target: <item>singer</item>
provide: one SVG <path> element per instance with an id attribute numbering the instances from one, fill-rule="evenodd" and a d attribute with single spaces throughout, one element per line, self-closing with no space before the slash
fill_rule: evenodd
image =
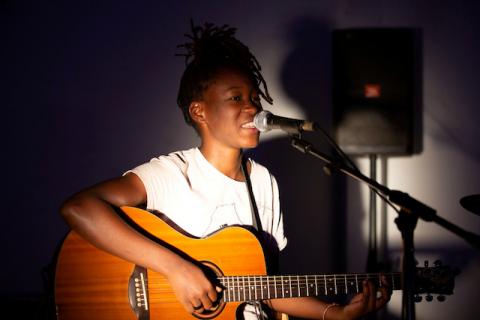
<path id="1" fill-rule="evenodd" d="M 225 295 L 224 287 L 213 281 L 198 264 L 178 254 L 169 246 L 164 246 L 131 228 L 115 211 L 116 207 L 146 205 L 147 209 L 162 212 L 173 222 L 191 235 L 202 239 L 225 226 L 238 225 L 256 226 L 259 233 L 269 235 L 263 238 L 266 255 L 273 258 L 288 244 L 284 235 L 282 214 L 276 180 L 265 167 L 251 159 L 243 159 L 242 149 L 257 147 L 259 140 L 259 132 L 252 119 L 262 110 L 261 99 L 272 103 L 260 66 L 248 47 L 235 38 L 235 29 L 228 26 L 218 27 L 212 24 L 197 26 L 192 24 L 188 42 L 180 46 L 186 59 L 186 68 L 181 79 L 177 102 L 186 121 L 200 135 L 200 146 L 157 157 L 128 171 L 122 176 L 100 183 L 76 193 L 64 202 L 60 213 L 72 229 L 96 247 L 122 259 L 164 275 L 181 307 L 177 319 L 185 319 L 193 313 L 200 315 L 215 309 L 221 296 Z M 390 297 L 387 283 L 377 289 L 370 281 L 364 281 L 363 292 L 358 294 L 346 305 L 330 304 L 314 297 L 280 298 L 247 303 L 242 313 L 245 319 L 265 319 L 271 315 L 270 310 L 303 318 L 320 319 L 355 319 L 377 310 L 386 304 Z"/>

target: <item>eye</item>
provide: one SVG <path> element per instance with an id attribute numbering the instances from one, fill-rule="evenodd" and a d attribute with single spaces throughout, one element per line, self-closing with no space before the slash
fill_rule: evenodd
<path id="1" fill-rule="evenodd" d="M 234 101 L 241 101 L 242 100 L 241 96 L 237 95 L 230 98 L 230 99 Z"/>

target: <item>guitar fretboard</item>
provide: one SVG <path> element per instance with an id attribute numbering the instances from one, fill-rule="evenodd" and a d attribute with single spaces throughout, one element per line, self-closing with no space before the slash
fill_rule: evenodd
<path id="1" fill-rule="evenodd" d="M 378 286 L 382 286 L 381 277 L 385 276 L 390 285 L 391 289 L 396 290 L 401 288 L 401 273 L 371 273 L 369 274 L 344 274 L 322 275 L 298 275 L 276 276 L 231 276 L 219 277 L 218 279 L 224 287 L 223 298 L 224 302 L 241 301 L 248 301 L 269 299 L 314 296 L 328 296 L 358 293 L 362 291 L 362 281 L 368 279 Z"/>

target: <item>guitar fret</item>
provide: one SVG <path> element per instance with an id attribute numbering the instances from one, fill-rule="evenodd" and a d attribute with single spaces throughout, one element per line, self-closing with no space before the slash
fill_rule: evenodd
<path id="1" fill-rule="evenodd" d="M 318 295 L 318 286 L 317 281 L 317 277 L 315 274 L 315 291 L 317 297 Z"/>
<path id="2" fill-rule="evenodd" d="M 260 277 L 260 285 L 261 295 L 261 299 L 265 299 L 263 289 L 263 283 L 262 278 L 264 277 Z"/>
<path id="3" fill-rule="evenodd" d="M 228 294 L 229 286 L 224 282 L 229 281 L 225 278 L 220 278 L 219 281 L 222 286 L 222 287 L 226 288 L 224 295 L 223 293 L 221 297 L 225 303 L 226 302 L 227 302 L 226 298 Z"/>
<path id="4" fill-rule="evenodd" d="M 266 277 L 267 283 L 267 294 L 268 294 L 267 298 L 269 299 L 271 298 L 270 291 L 269 277 L 268 276 Z"/>
<path id="5" fill-rule="evenodd" d="M 231 280 L 231 286 L 232 284 L 231 291 L 233 296 L 233 300 L 231 301 L 236 301 L 235 288 L 235 277 L 232 277 Z"/>
<path id="6" fill-rule="evenodd" d="M 241 279 L 238 275 L 237 277 L 238 293 L 238 300 L 241 300 L 241 290 L 242 288 L 240 284 L 240 279 Z M 243 290 L 243 294 L 245 295 L 245 293 Z M 244 299 L 245 301 L 245 297 L 244 295 Z"/>
<path id="7" fill-rule="evenodd" d="M 248 282 L 246 286 L 245 285 L 245 277 L 243 277 L 244 279 L 244 300 L 248 300 L 246 298 L 246 291 L 247 291 L 246 289 L 248 286 L 249 300 L 251 300 L 250 282 L 250 279 L 247 275 L 247 280 Z"/>
<path id="8" fill-rule="evenodd" d="M 288 280 L 290 295 L 291 298 L 292 296 L 292 291 L 291 280 L 291 276 L 288 276 Z"/>
<path id="9" fill-rule="evenodd" d="M 234 283 L 234 279 L 229 277 L 228 283 L 229 283 L 230 288 L 229 295 L 230 301 L 235 301 Z M 233 294 L 233 299 L 232 296 L 232 292 Z"/>
<path id="10" fill-rule="evenodd" d="M 237 276 L 236 283 L 237 281 L 236 285 L 237 295 L 237 300 L 235 301 L 242 301 L 241 294 L 241 285 L 240 278 L 241 280 L 240 276 Z"/>
<path id="11" fill-rule="evenodd" d="M 235 301 L 235 293 L 234 288 L 235 290 L 235 284 L 234 277 L 232 276 L 229 281 L 230 288 L 230 292 L 229 297 L 230 295 L 230 301 Z"/>
<path id="12" fill-rule="evenodd" d="M 253 277 L 253 289 L 255 292 L 255 300 L 257 300 L 257 278 L 255 277 Z"/>
<path id="13" fill-rule="evenodd" d="M 252 300 L 252 286 L 250 284 L 250 276 L 246 276 L 245 279 L 246 279 L 246 283 L 244 289 L 242 290 L 245 290 L 245 295 L 249 294 L 248 295 L 248 299 L 249 301 Z M 245 300 L 247 300 L 246 297 Z M 248 292 L 247 290 L 248 288 Z"/>
<path id="14" fill-rule="evenodd" d="M 324 284 L 325 288 L 324 286 L 325 295 L 328 295 L 327 290 L 327 279 L 325 274 L 324 277 Z"/>
<path id="15" fill-rule="evenodd" d="M 228 281 L 228 277 L 222 279 L 226 281 L 226 284 L 224 283 L 221 284 L 225 287 L 226 287 L 225 293 L 223 295 L 223 299 L 225 302 L 229 301 L 228 296 L 229 298 L 229 291 L 230 289 Z"/>
<path id="16" fill-rule="evenodd" d="M 275 294 L 275 298 L 277 298 L 278 297 L 277 290 L 276 280 L 276 276 L 274 276 L 274 282 Z"/>
<path id="17" fill-rule="evenodd" d="M 230 279 L 231 285 L 231 297 L 233 296 L 232 300 L 230 301 L 236 301 L 236 296 L 235 287 L 236 289 L 235 282 L 235 277 L 233 277 Z"/>
<path id="18" fill-rule="evenodd" d="M 250 276 L 247 276 L 247 283 L 246 287 L 248 287 L 248 300 L 251 301 L 252 299 L 251 283 L 251 279 Z"/>
<path id="19" fill-rule="evenodd" d="M 339 294 L 338 293 L 337 284 L 336 278 L 336 275 L 333 275 L 335 290 L 335 295 Z"/>
<path id="20" fill-rule="evenodd" d="M 252 291 L 253 291 L 253 294 L 255 298 L 255 300 L 257 299 L 256 286 L 256 278 L 254 277 L 253 276 L 251 280 L 253 283 L 253 285 L 250 283 Z M 252 299 L 251 297 L 250 299 Z"/>
<path id="21" fill-rule="evenodd" d="M 230 277 L 227 277 L 227 288 L 226 286 L 228 293 L 229 291 L 228 295 L 229 301 L 232 301 L 235 299 L 233 297 L 233 300 L 232 300 L 231 293 L 233 289 L 233 283 L 232 285 Z"/>
<path id="22" fill-rule="evenodd" d="M 306 277 L 306 296 L 309 296 L 309 289 L 308 274 Z"/>
<path id="23" fill-rule="evenodd" d="M 235 297 L 236 299 L 235 292 L 235 281 L 233 275 L 230 280 L 231 286 L 231 301 L 235 301 L 236 300 Z"/>
<path id="24" fill-rule="evenodd" d="M 231 290 L 233 294 L 233 300 L 231 301 L 236 301 L 235 290 L 235 279 L 233 276 L 231 279 Z"/>
<path id="25" fill-rule="evenodd" d="M 246 301 L 247 299 L 248 289 L 249 287 L 247 281 L 246 276 L 242 276 L 241 279 L 242 277 L 242 285 L 243 297 L 243 301 Z"/>
<path id="26" fill-rule="evenodd" d="M 358 277 L 358 274 L 355 274 L 356 284 L 356 292 L 359 293 Z"/>
<path id="27" fill-rule="evenodd" d="M 253 291 L 252 280 L 251 276 L 248 276 L 248 281 L 249 297 L 249 301 L 253 300 L 254 293 L 251 291 Z"/>
<path id="28" fill-rule="evenodd" d="M 285 297 L 284 294 L 284 289 L 283 276 L 280 276 L 281 285 L 282 289 L 282 297 L 284 298 Z"/>
<path id="29" fill-rule="evenodd" d="M 298 289 L 297 293 L 297 297 L 298 296 L 302 295 L 300 293 L 300 280 L 298 274 L 297 276 L 297 291 Z"/>
<path id="30" fill-rule="evenodd" d="M 347 280 L 347 276 L 345 273 L 344 277 L 345 287 L 345 294 L 348 294 L 348 289 Z"/>

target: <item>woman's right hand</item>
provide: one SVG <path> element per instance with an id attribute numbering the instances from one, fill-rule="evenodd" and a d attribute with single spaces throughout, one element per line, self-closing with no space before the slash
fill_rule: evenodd
<path id="1" fill-rule="evenodd" d="M 183 306 L 187 312 L 191 313 L 195 312 L 200 313 L 211 308 L 216 306 L 218 295 L 217 293 L 221 292 L 221 288 L 214 285 L 206 276 L 202 269 L 193 263 L 184 259 L 180 259 L 181 261 L 167 276 L 168 281 L 169 281 L 178 300 Z"/>
<path id="2" fill-rule="evenodd" d="M 133 206 L 146 202 L 146 191 L 140 179 L 134 174 L 130 173 L 122 177 L 110 180 L 81 191 L 70 198 L 62 205 L 61 212 L 70 227 L 78 233 L 85 239 L 99 248 L 134 264 L 140 265 L 165 275 L 169 281 L 179 301 L 188 312 L 201 312 L 212 307 L 217 300 L 217 291 L 221 292 L 220 288 L 216 288 L 207 278 L 201 268 L 191 262 L 184 259 L 169 249 L 145 237 L 133 229 L 114 211 L 112 207 Z M 200 309 L 194 310 L 194 307 L 201 307 Z"/>

